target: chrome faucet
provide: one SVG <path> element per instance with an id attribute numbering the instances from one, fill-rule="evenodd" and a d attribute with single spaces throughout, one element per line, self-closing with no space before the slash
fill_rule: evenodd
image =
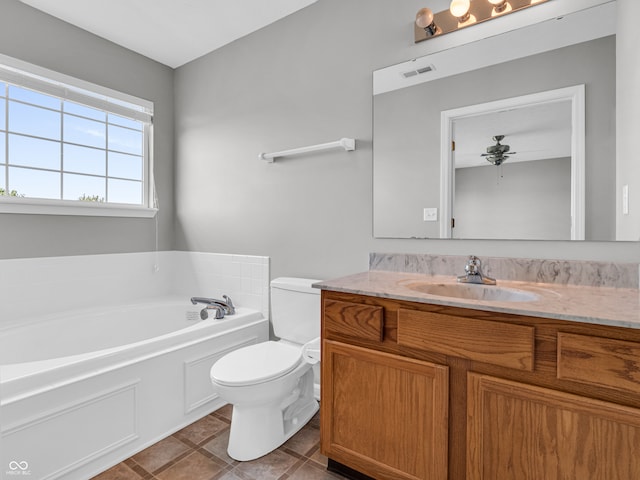
<path id="1" fill-rule="evenodd" d="M 481 269 L 481 261 L 478 257 L 471 255 L 465 267 L 466 275 L 458 276 L 457 278 L 457 282 L 462 283 L 466 283 L 490 285 L 496 285 L 496 280 L 490 277 L 483 275 Z"/>
<path id="2" fill-rule="evenodd" d="M 224 300 L 214 299 L 215 298 L 198 297 L 193 297 L 190 299 L 191 303 L 195 305 L 199 303 L 205 304 L 207 306 L 203 311 L 210 307 L 215 309 L 215 306 L 221 307 L 223 312 L 221 317 L 216 316 L 216 318 L 223 318 L 224 315 L 231 315 L 235 314 L 235 307 L 230 297 L 226 295 L 222 295 Z"/>

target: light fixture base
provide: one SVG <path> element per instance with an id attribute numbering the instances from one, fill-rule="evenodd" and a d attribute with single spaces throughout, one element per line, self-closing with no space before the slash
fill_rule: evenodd
<path id="1" fill-rule="evenodd" d="M 500 12 L 495 11 L 493 5 L 487 1 L 476 1 L 471 2 L 469 13 L 470 18 L 475 18 L 474 22 L 465 21 L 461 23 L 460 19 L 451 14 L 449 9 L 439 12 L 434 15 L 434 23 L 437 27 L 436 31 L 431 35 L 422 28 L 418 27 L 414 22 L 414 37 L 415 43 L 417 43 L 446 34 L 496 18 L 548 2 L 549 0 L 538 0 L 535 4 L 528 0 L 509 0 L 505 5 L 504 11 Z"/>

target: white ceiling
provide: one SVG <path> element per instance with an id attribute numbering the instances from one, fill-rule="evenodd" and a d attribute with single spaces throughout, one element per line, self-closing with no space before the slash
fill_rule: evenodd
<path id="1" fill-rule="evenodd" d="M 455 119 L 455 140 L 456 144 L 455 159 L 456 168 L 492 165 L 481 154 L 486 152 L 487 147 L 496 143 L 491 138 L 497 134 L 506 136 L 500 143 L 510 145 L 510 151 L 518 153 L 509 157 L 504 163 L 509 163 L 571 157 L 572 104 L 569 100 L 560 102 L 546 103 L 459 119 Z"/>
<path id="2" fill-rule="evenodd" d="M 22 2 L 53 16 L 173 68 L 180 66 L 295 12 L 318 0 L 117 0 L 21 0 Z"/>

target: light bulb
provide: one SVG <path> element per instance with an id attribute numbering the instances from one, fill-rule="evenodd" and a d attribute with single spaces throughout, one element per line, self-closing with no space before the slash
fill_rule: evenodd
<path id="1" fill-rule="evenodd" d="M 507 0 L 488 0 L 494 7 L 494 9 L 496 13 L 500 13 L 504 11 L 508 6 Z"/>
<path id="2" fill-rule="evenodd" d="M 425 7 L 419 10 L 416 15 L 416 25 L 424 30 L 429 36 L 433 36 L 437 32 L 437 27 L 434 22 L 434 15 L 431 9 Z"/>
<path id="3" fill-rule="evenodd" d="M 425 28 L 429 26 L 433 23 L 434 16 L 432 11 L 428 8 L 422 8 L 417 12 L 416 17 L 416 24 L 421 28 Z"/>
<path id="4" fill-rule="evenodd" d="M 452 0 L 450 6 L 450 11 L 453 16 L 457 18 L 460 23 L 462 23 L 469 19 L 470 0 Z"/>

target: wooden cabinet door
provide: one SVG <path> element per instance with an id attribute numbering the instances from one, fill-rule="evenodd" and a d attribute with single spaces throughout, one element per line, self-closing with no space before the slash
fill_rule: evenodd
<path id="1" fill-rule="evenodd" d="M 395 480 L 418 479 L 443 480 L 447 478 L 448 408 L 448 367 L 374 351 L 324 339 L 322 358 L 322 388 L 321 392 L 322 452 L 333 459 L 376 479 Z"/>
<path id="2" fill-rule="evenodd" d="M 467 480 L 640 480 L 640 410 L 571 394 L 478 374 L 469 373 L 468 383 Z"/>

